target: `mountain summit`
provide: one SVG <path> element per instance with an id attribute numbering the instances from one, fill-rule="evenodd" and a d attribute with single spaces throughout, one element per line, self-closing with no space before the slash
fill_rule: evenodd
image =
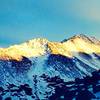
<path id="1" fill-rule="evenodd" d="M 100 41 L 92 37 L 88 37 L 84 35 L 81 34 L 77 35 L 76 35 L 67 40 L 65 40 L 61 42 L 53 42 L 46 40 L 48 39 L 41 38 L 33 39 L 26 42 L 18 45 L 14 45 L 7 48 L 0 48 L 0 59 L 3 59 L 7 60 L 12 59 L 20 61 L 23 57 L 24 55 L 24 57 L 28 57 L 28 58 L 41 56 L 46 54 L 47 53 L 54 54 L 58 54 L 63 55 L 69 57 L 73 57 L 75 52 L 76 53 L 81 52 L 89 54 L 95 53 L 99 54 L 100 52 Z"/>

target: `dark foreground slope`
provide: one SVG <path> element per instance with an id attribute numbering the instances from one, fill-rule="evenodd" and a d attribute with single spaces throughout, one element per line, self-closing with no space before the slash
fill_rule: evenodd
<path id="1" fill-rule="evenodd" d="M 0 63 L 0 68 L 1 66 L 0 73 L 0 100 L 92 100 L 90 99 L 99 100 L 100 98 L 100 69 L 99 71 L 100 66 L 98 65 L 100 61 L 100 56 L 95 54 L 90 55 L 82 53 L 79 53 L 79 55 L 72 58 L 64 57 L 66 56 L 50 54 L 45 56 L 34 58 L 28 59 L 30 58 L 23 57 L 22 61 L 10 60 L 1 60 Z M 92 56 L 95 56 L 95 59 L 92 58 Z M 86 59 L 86 62 L 83 60 Z M 88 64 L 87 62 L 88 60 Z"/>
<path id="2" fill-rule="evenodd" d="M 45 84 L 47 84 L 48 89 L 51 89 L 52 91 L 49 90 L 44 92 L 44 94 L 41 93 L 45 90 L 42 90 L 42 86 L 41 86 L 41 90 L 38 90 L 39 88 L 39 84 L 41 85 L 40 81 L 39 82 L 37 75 L 33 76 L 34 90 L 30 84 L 20 84 L 22 85 L 11 84 L 7 85 L 6 89 L 2 87 L 0 87 L 0 100 L 4 100 L 5 97 L 5 100 L 92 100 L 92 99 L 96 100 L 100 100 L 100 71 L 96 71 L 98 72 L 93 72 L 92 75 L 94 76 L 90 77 L 88 76 L 83 79 L 76 78 L 75 81 L 63 82 L 65 81 L 57 76 L 53 77 L 48 77 L 48 76 L 44 74 L 41 77 L 40 75 L 41 80 L 45 82 Z M 42 97 L 40 97 L 40 95 L 45 95 Z"/>

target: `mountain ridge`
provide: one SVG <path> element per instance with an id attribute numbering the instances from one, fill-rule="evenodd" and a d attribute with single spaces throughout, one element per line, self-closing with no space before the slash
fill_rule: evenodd
<path id="1" fill-rule="evenodd" d="M 44 55 L 49 52 L 49 53 L 54 54 L 58 54 L 73 58 L 73 53 L 81 52 L 89 54 L 96 53 L 100 54 L 100 41 L 95 38 L 87 37 L 86 35 L 80 34 L 78 35 L 76 35 L 70 38 L 65 41 L 57 42 L 53 42 L 48 40 L 44 38 L 39 38 L 30 40 L 24 43 L 18 45 L 14 45 L 7 48 L 0 48 L 0 59 L 7 60 L 14 59 L 18 61 L 20 61 L 23 57 L 24 56 L 29 58 L 32 57 L 36 57 Z"/>

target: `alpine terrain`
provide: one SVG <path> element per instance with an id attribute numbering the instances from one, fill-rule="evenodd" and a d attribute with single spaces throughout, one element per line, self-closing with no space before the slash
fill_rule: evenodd
<path id="1" fill-rule="evenodd" d="M 42 38 L 33 39 L 21 44 L 11 46 L 7 48 L 0 48 L 0 100 L 100 100 L 100 41 L 98 40 L 94 37 L 88 37 L 84 35 L 80 34 L 72 37 L 68 39 L 66 39 L 60 42 L 53 42 L 46 39 Z"/>

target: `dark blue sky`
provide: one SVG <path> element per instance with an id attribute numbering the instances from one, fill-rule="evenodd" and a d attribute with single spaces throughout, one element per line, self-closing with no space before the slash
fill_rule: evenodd
<path id="1" fill-rule="evenodd" d="M 60 41 L 64 39 L 72 36 L 76 34 L 82 33 L 86 34 L 90 36 L 94 36 L 98 38 L 100 38 L 100 0 L 0 0 L 0 46 L 8 46 L 12 44 L 24 42 L 25 41 L 33 38 L 40 37 L 48 38 L 49 40 L 56 41 Z"/>

